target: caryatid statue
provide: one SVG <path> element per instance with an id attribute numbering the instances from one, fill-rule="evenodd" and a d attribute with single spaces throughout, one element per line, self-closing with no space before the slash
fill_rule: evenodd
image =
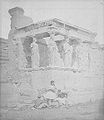
<path id="1" fill-rule="evenodd" d="M 31 57 L 32 61 L 32 68 L 36 68 L 39 67 L 39 59 L 40 59 L 38 46 L 36 42 L 37 41 L 36 38 L 33 38 L 33 42 L 31 43 L 32 55 Z"/>
<path id="2" fill-rule="evenodd" d="M 78 69 L 79 61 L 78 55 L 77 48 L 80 44 L 80 40 L 77 38 L 70 38 L 69 43 L 72 48 L 71 59 L 71 67 L 75 69 Z"/>
<path id="3" fill-rule="evenodd" d="M 50 36 L 49 43 L 48 42 L 48 47 L 50 51 L 50 66 L 54 66 L 52 67 L 56 66 L 61 67 L 63 66 L 63 62 L 60 57 L 60 55 L 58 51 L 59 51 L 56 44 L 55 39 L 55 31 L 51 31 L 49 32 Z"/>
<path id="4" fill-rule="evenodd" d="M 69 37 L 67 37 L 63 45 L 64 53 L 64 61 L 63 59 L 64 63 L 64 66 L 67 67 L 71 67 L 72 57 L 72 53 L 73 49 L 71 45 L 67 42 L 69 42 Z"/>

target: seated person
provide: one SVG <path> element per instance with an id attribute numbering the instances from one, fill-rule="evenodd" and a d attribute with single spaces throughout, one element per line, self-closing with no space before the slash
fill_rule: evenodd
<path id="1" fill-rule="evenodd" d="M 54 80 L 50 81 L 50 86 L 48 90 L 49 91 L 51 91 L 57 93 L 57 89 L 54 81 L 52 81 Z"/>

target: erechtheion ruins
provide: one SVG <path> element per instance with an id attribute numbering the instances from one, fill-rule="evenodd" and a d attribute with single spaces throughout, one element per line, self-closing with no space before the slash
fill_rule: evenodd
<path id="1" fill-rule="evenodd" d="M 24 15 L 24 9 L 17 7 L 8 10 L 11 17 L 11 29 L 8 36 L 8 40 L 0 39 L 0 41 L 2 44 L 1 62 L 2 70 L 1 68 L 2 74 L 1 78 L 2 94 L 2 105 L 13 105 L 23 100 L 27 100 L 28 101 L 36 97 L 37 91 L 44 88 L 48 88 L 51 80 L 55 81 L 55 83 L 58 89 L 71 91 L 70 98 L 73 103 L 81 103 L 89 101 L 93 101 L 97 99 L 101 99 L 103 96 L 103 85 L 104 73 L 103 75 L 104 67 L 104 47 L 100 46 L 99 43 L 95 42 L 95 38 L 97 34 L 85 29 L 60 20 L 56 18 L 35 23 L 32 19 Z M 29 96 L 27 99 L 21 99 L 20 95 Z"/>

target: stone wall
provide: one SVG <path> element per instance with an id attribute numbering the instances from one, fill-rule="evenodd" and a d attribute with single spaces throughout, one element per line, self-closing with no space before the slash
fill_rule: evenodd
<path id="1" fill-rule="evenodd" d="M 1 80 L 4 80 L 2 82 L 5 82 L 6 74 L 8 73 L 8 64 L 9 64 L 9 57 L 8 57 L 8 40 L 7 39 L 0 38 L 0 67 L 1 69 L 0 69 L 0 72 L 1 72 Z M 1 82 L 1 81 L 0 81 Z"/>

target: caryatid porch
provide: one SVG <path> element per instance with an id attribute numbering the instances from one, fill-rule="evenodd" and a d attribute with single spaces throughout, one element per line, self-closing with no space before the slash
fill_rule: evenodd
<path id="1" fill-rule="evenodd" d="M 11 42 L 11 47 L 14 47 L 15 50 L 13 54 L 14 58 L 12 57 L 11 61 L 15 62 L 17 64 L 16 66 L 20 71 L 24 71 L 25 73 L 30 75 L 30 78 L 32 78 L 32 84 L 36 90 L 36 88 L 48 87 L 50 79 L 51 80 L 55 80 L 56 84 L 60 87 L 68 87 L 66 88 L 73 87 L 80 86 L 80 82 L 76 81 L 78 76 L 80 76 L 80 81 L 82 79 L 81 76 L 83 74 L 79 74 L 75 75 L 73 72 L 69 71 L 72 69 L 74 71 L 79 71 L 85 69 L 89 70 L 90 64 L 90 56 L 89 52 L 90 48 L 90 44 L 94 42 L 94 37 L 95 39 L 96 34 L 84 29 L 77 26 L 72 25 L 55 18 L 50 20 L 39 22 L 34 24 L 31 19 L 27 17 L 22 14 L 21 17 L 19 13 L 20 20 L 18 24 L 18 20 L 12 24 L 11 31 L 9 35 L 9 39 Z M 23 12 L 24 11 L 18 8 L 14 10 L 16 15 L 18 11 L 18 10 Z M 88 83 L 89 85 L 89 81 L 86 81 L 86 85 Z M 82 87 L 87 87 L 83 85 Z M 26 25 L 25 23 L 26 20 Z"/>
<path id="2" fill-rule="evenodd" d="M 20 28 L 16 29 L 14 35 L 14 39 L 17 44 L 18 42 L 20 46 L 23 47 L 22 50 L 24 52 L 20 52 L 19 56 L 17 57 L 21 56 L 20 54 L 25 57 L 20 57 L 19 61 L 20 63 L 19 68 L 23 69 L 24 68 L 35 68 L 33 69 L 40 67 L 59 67 L 63 68 L 65 67 L 69 68 L 74 66 L 74 64 L 76 61 L 78 62 L 77 50 L 78 46 L 86 41 L 91 42 L 93 42 L 93 40 L 95 36 L 95 34 L 81 28 L 67 24 L 57 19 L 53 19 L 51 20 L 45 21 L 34 24 Z M 23 63 L 20 62 L 22 61 Z M 77 67 L 78 69 L 78 64 Z M 36 59 L 38 60 L 35 60 Z"/>

